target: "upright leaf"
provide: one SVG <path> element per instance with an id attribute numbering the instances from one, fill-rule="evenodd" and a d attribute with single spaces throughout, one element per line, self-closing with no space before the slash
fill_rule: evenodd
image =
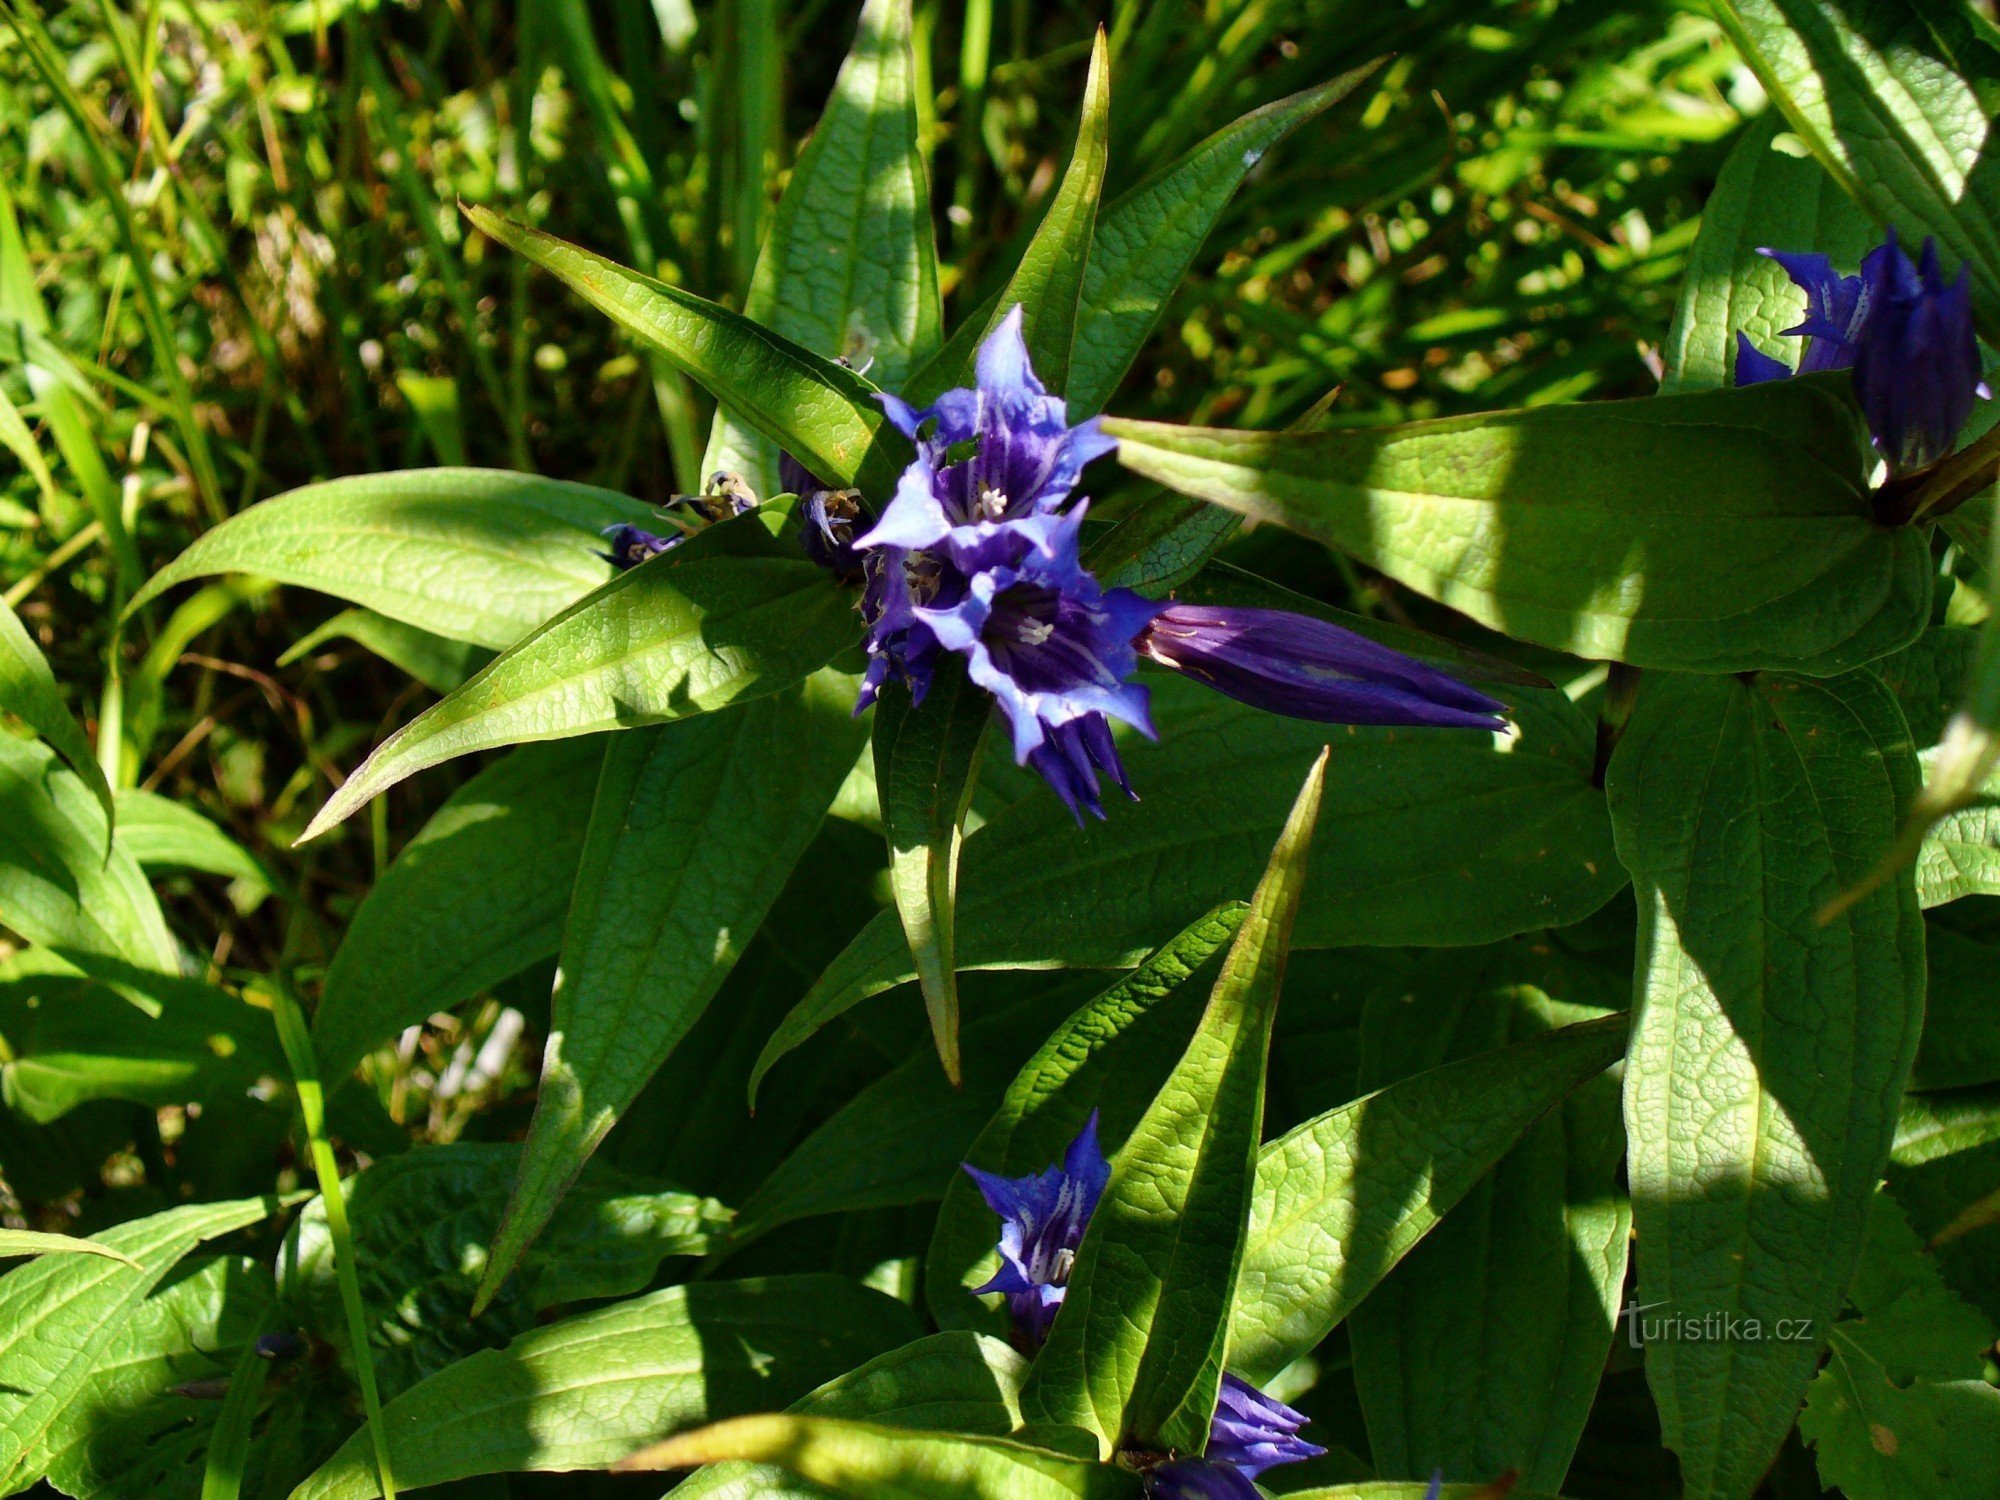
<path id="1" fill-rule="evenodd" d="M 1885 1164 L 1921 1021 L 1924 972 L 1923 926 L 1907 875 L 1821 926 L 1817 909 L 1866 873 L 1888 847 L 1916 784 L 1903 718 L 1877 679 L 1856 673 L 1824 684 L 1784 678 L 1669 678 L 1649 682 L 1610 767 L 1609 788 L 1622 858 L 1633 873 L 1640 904 L 1638 1007 L 1625 1081 L 1628 1168 L 1640 1249 L 1638 1297 L 1674 1318 L 1754 1320 L 1763 1330 L 1714 1339 L 1653 1341 L 1647 1348 L 1647 1376 L 1691 1500 L 1750 1495 L 1790 1427 L 1855 1264 L 1870 1199 Z M 1804 1340 L 1771 1336 L 1780 1323 L 1813 1330 Z"/>
<path id="2" fill-rule="evenodd" d="M 207 532 L 146 583 L 129 608 L 137 609 L 183 581 L 220 573 L 247 573 L 328 593 L 440 636 L 496 649 L 508 647 L 604 582 L 612 571 L 601 555 L 603 529 L 619 523 L 647 524 L 652 512 L 637 500 L 591 486 L 496 470 L 446 468 L 359 476 L 310 485 L 252 506 Z"/>
<path id="3" fill-rule="evenodd" d="M 1330 754 L 1322 750 L 1298 795 L 1191 1042 L 1165 1085 L 1115 1157 L 1113 1172 L 1079 1248 L 1062 1309 L 1021 1393 L 1027 1421 L 1083 1427 L 1098 1434 L 1105 1453 L 1128 1446 L 1146 1451 L 1194 1454 L 1205 1448 L 1221 1379 L 1261 1140 L 1266 1065 L 1271 1032 Z"/>
<path id="4" fill-rule="evenodd" d="M 1510 635 L 1587 657 L 1716 672 L 1770 667 L 1832 673 L 1907 645 L 1929 621 L 1929 547 L 1919 529 L 1878 525 L 1865 484 L 1872 459 L 1854 409 L 1831 380 L 1789 380 L 1745 388 L 1639 400 L 1547 405 L 1377 429 L 1339 429 L 1276 434 L 1110 421 L 1123 465 L 1187 494 L 1284 526 L 1351 554 L 1419 592 Z"/>
<path id="5" fill-rule="evenodd" d="M 774 212 L 744 307 L 745 316 L 827 359 L 846 356 L 878 384 L 893 391 L 940 340 L 942 319 L 927 167 L 920 143 L 910 0 L 868 0 L 858 20 L 855 41 Z M 777 493 L 777 446 L 755 429 L 733 419 L 726 407 L 717 412 L 703 469 L 741 472 L 760 496 Z"/>
<path id="6" fill-rule="evenodd" d="M 396 1479 L 413 1490 L 485 1474 L 606 1469 L 641 1445 L 703 1421 L 786 1405 L 864 1360 L 912 1339 L 920 1333 L 913 1314 L 892 1299 L 834 1276 L 797 1276 L 674 1287 L 529 1331 L 503 1349 L 479 1351 L 425 1380 L 384 1406 L 383 1417 Z M 293 1500 L 369 1500 L 380 1493 L 365 1432 L 358 1432 L 293 1493 Z"/>
<path id="7" fill-rule="evenodd" d="M 606 746 L 600 737 L 518 747 L 461 786 L 407 844 L 358 906 L 329 970 L 312 1026 L 323 1074 L 343 1078 L 369 1050 L 434 1013 L 446 1010 L 557 952 Z"/>
<path id="8" fill-rule="evenodd" d="M 1156 1096 L 1185 1046 L 1181 1039 L 1196 1024 L 1198 993 L 1185 982 L 1236 936 L 1248 909 L 1241 902 L 1224 905 L 1198 919 L 1058 1026 L 1016 1076 L 1001 1105 L 965 1153 L 964 1160 L 1001 1176 L 1016 1177 L 1039 1172 L 1058 1160 L 1093 1112 L 1099 1116 L 1100 1139 L 1116 1151 Z M 924 1286 L 933 1315 L 942 1326 L 964 1326 L 981 1313 L 967 1291 L 990 1278 L 995 1239 L 994 1217 L 969 1178 L 958 1172 L 947 1187 L 926 1261 Z"/>
<path id="9" fill-rule="evenodd" d="M 1622 886 L 1602 795 L 1591 783 L 1594 731 L 1566 698 L 1547 690 L 1513 693 L 1518 739 L 1477 731 L 1344 728 L 1333 732 L 1323 829 L 1293 944 L 1301 948 L 1366 944 L 1473 944 L 1582 919 Z M 1110 807 L 1108 820 L 1080 830 L 1060 801 L 1039 787 L 966 840 L 956 930 L 958 968 L 1131 967 L 1207 910 L 1252 888 L 1288 811 L 1288 793 L 1330 734 L 1324 725 L 1267 715 L 1180 680 L 1161 680 L 1152 691 L 1158 743 L 1128 741 L 1121 753 L 1142 802 Z M 867 997 L 915 975 L 895 915 L 884 912 L 826 970 L 766 1047 L 759 1074 L 833 1017 Z"/>
<path id="10" fill-rule="evenodd" d="M 2000 333 L 2000 164 L 1994 152 L 1992 111 L 1980 88 L 1994 77 L 1994 54 L 1972 10 L 1914 0 L 1722 0 L 1715 13 L 1778 106 L 1844 188 L 1913 243 L 1936 235 L 1948 261 L 1971 267 L 1975 312 L 1989 339 Z"/>
<path id="11" fill-rule="evenodd" d="M 1230 1365 L 1246 1378 L 1261 1384 L 1313 1349 L 1516 1142 L 1525 1130 L 1575 1088 L 1612 1064 L 1624 1050 L 1625 1022 L 1617 1017 L 1569 1026 L 1500 1051 L 1435 1068 L 1310 1120 L 1265 1147 L 1259 1160 L 1249 1240 L 1231 1326 Z"/>
<path id="12" fill-rule="evenodd" d="M 760 924 L 819 825 L 858 753 L 864 728 L 852 717 L 856 680 L 830 671 L 732 712 L 615 739 L 607 752 L 571 902 L 536 1110 L 507 1214 L 482 1280 L 480 1306 L 490 1300 L 617 1118 L 694 1024 Z"/>
<path id="13" fill-rule="evenodd" d="M 0 712 L 12 713 L 48 742 L 84 781 L 103 808 L 108 826 L 115 816 L 111 789 L 84 734 L 68 711 L 48 663 L 9 603 L 0 599 Z"/>
<path id="14" fill-rule="evenodd" d="M 948 344 L 911 379 L 908 397 L 917 404 L 927 403 L 944 389 L 971 384 L 978 346 L 1016 304 L 1023 309 L 1022 332 L 1036 374 L 1051 392 L 1065 393 L 1107 159 L 1110 93 L 1109 53 L 1101 25 L 1096 35 L 1069 164 L 1036 231 L 1003 290 L 955 332 Z"/>
<path id="15" fill-rule="evenodd" d="M 1127 1470 L 1068 1457 L 1005 1439 L 923 1433 L 820 1416 L 772 1415 L 741 1418 L 694 1432 L 635 1454 L 624 1468 L 671 1469 L 731 1459 L 781 1466 L 837 1495 L 858 1500 L 1137 1500 L 1143 1490 L 1139 1476 Z"/>
<path id="16" fill-rule="evenodd" d="M 132 856 L 111 843 L 106 814 L 85 783 L 43 745 L 0 732 L 0 924 L 81 964 L 103 959 L 166 974 L 179 972 L 178 950 L 153 892 Z"/>
<path id="17" fill-rule="evenodd" d="M 317 813 L 301 840 L 316 837 L 407 776 L 460 755 L 508 744 L 569 737 L 693 717 L 793 685 L 822 666 L 857 637 L 851 599 L 821 569 L 770 536 L 762 515 L 746 515 L 713 527 L 685 546 L 617 577 L 543 626 L 385 741 Z"/>
<path id="18" fill-rule="evenodd" d="M 1618 1182 L 1624 1152 L 1616 1078 L 1592 1077 L 1534 1126 L 1433 1232 L 1358 1306 L 1349 1323 L 1356 1386 L 1367 1421 L 1370 1452 L 1378 1473 L 1473 1480 L 1513 1470 L 1531 1489 L 1560 1490 L 1598 1392 L 1624 1292 L 1631 1213 Z M 1392 993 L 1372 998 L 1363 1021 L 1364 1065 L 1376 1079 L 1463 1057 L 1604 1014 L 1604 1009 L 1508 981 L 1504 970 L 1464 994 Z"/>
<path id="19" fill-rule="evenodd" d="M 181 1258 L 201 1242 L 259 1221 L 277 1207 L 271 1199 L 251 1199 L 183 1207 L 118 1225 L 97 1235 L 98 1242 L 120 1256 L 43 1256 L 0 1277 L 0 1489 L 12 1494 L 30 1486 L 41 1475 L 31 1460 L 132 1313 Z"/>
<path id="20" fill-rule="evenodd" d="M 1149 336 L 1239 186 L 1272 147 L 1343 98 L 1374 69 L 1372 64 L 1254 110 L 1219 130 L 1101 211 L 1085 265 L 1065 395 L 1072 418 L 1094 414 L 1107 402 Z"/>
<path id="21" fill-rule="evenodd" d="M 1804 341 L 1784 335 L 1803 320 L 1804 296 L 1777 262 L 1758 253 L 1761 248 L 1824 253 L 1840 269 L 1851 272 L 1880 237 L 1877 227 L 1793 136 L 1783 133 L 1783 117 L 1773 114 L 1751 122 L 1732 151 L 1702 209 L 1700 227 L 1683 276 L 1679 301 L 1663 352 L 1666 368 L 1660 395 L 1733 386 L 1739 333 L 1746 333 L 1762 351 L 1797 366 Z"/>
<path id="22" fill-rule="evenodd" d="M 924 997 L 938 1054 L 948 1078 L 957 1083 L 960 1073 L 954 928 L 962 825 L 976 784 L 980 752 L 993 714 L 991 696 L 972 682 L 961 665 L 953 662 L 937 673 L 920 709 L 900 687 L 878 699 L 872 736 L 876 782 L 889 849 L 891 890 Z"/>
<path id="23" fill-rule="evenodd" d="M 874 387 L 862 376 L 720 306 L 477 206 L 465 210 L 477 228 L 560 278 L 587 301 L 702 386 L 756 431 L 793 454 L 816 476 L 829 483 L 858 486 L 871 495 L 891 493 L 905 453 L 873 398 Z"/>

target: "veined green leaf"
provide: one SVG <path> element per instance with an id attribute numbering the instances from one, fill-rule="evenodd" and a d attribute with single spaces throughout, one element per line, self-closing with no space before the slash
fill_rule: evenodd
<path id="1" fill-rule="evenodd" d="M 1502 1050 L 1429 1070 L 1306 1122 L 1263 1149 L 1231 1332 L 1230 1366 L 1252 1382 L 1261 1384 L 1317 1345 L 1516 1142 L 1528 1128 L 1575 1088 L 1613 1063 L 1623 1051 L 1625 1021 L 1618 1017 L 1569 1026 Z"/>
<path id="2" fill-rule="evenodd" d="M 422 769 L 473 751 L 689 718 L 789 687 L 823 666 L 859 635 L 851 599 L 823 570 L 770 536 L 770 517 L 752 513 L 712 527 L 683 547 L 622 574 L 548 622 L 383 743 L 326 803 L 301 838 L 317 837 L 389 787 Z"/>
<path id="3" fill-rule="evenodd" d="M 41 1472 L 31 1461 L 133 1311 L 184 1255 L 200 1242 L 256 1222 L 276 1210 L 274 1199 L 250 1199 L 183 1207 L 121 1224 L 99 1233 L 97 1241 L 120 1256 L 43 1256 L 0 1277 L 0 1488 L 11 1494 L 32 1485 Z"/>
<path id="4" fill-rule="evenodd" d="M 958 1003 L 954 931 L 962 826 L 975 787 L 981 751 L 993 713 L 991 696 L 972 682 L 959 662 L 949 660 L 935 675 L 922 708 L 915 707 L 907 690 L 894 686 L 876 702 L 872 745 L 878 793 L 889 849 L 891 890 L 923 994 L 937 1051 L 948 1079 L 960 1079 Z"/>
<path id="5" fill-rule="evenodd" d="M 840 1418 L 924 1431 L 1002 1437 L 1019 1426 L 1018 1389 L 1028 1362 L 1000 1340 L 966 1332 L 947 1332 L 920 1339 L 884 1354 L 796 1402 L 792 1410 L 809 1416 Z M 671 1491 L 675 1500 L 822 1500 L 828 1491 L 777 1466 L 737 1460 L 708 1465 Z"/>
<path id="6" fill-rule="evenodd" d="M 917 405 L 926 404 L 947 388 L 972 385 L 978 346 L 1016 306 L 1022 307 L 1022 333 L 1036 375 L 1051 392 L 1064 393 L 1068 381 L 1080 301 L 1092 245 L 1108 152 L 1110 86 L 1108 49 L 1101 25 L 1096 35 L 1069 164 L 1038 227 L 1004 289 L 961 325 L 940 352 L 910 379 L 907 398 Z"/>
<path id="7" fill-rule="evenodd" d="M 35 1231 L 0 1229 L 0 1258 L 35 1257 L 52 1254 L 86 1254 L 109 1258 L 137 1268 L 139 1264 L 121 1251 L 90 1239 Z"/>
<path id="8" fill-rule="evenodd" d="M 443 637 L 501 650 L 510 646 L 612 576 L 601 555 L 603 529 L 618 523 L 648 524 L 652 511 L 634 499 L 595 487 L 498 470 L 445 468 L 361 476 L 310 485 L 251 507 L 204 534 L 150 580 L 133 600 L 127 615 L 181 582 L 212 574 L 242 572 L 328 593 Z"/>
<path id="9" fill-rule="evenodd" d="M 69 712 L 46 659 L 10 605 L 0 599 L 0 711 L 16 715 L 55 749 L 89 788 L 102 807 L 108 824 L 116 819 L 110 786 L 83 732 Z"/>
<path id="10" fill-rule="evenodd" d="M 1991 775 L 1968 803 L 1943 815 L 1925 832 L 1915 863 L 1916 885 L 1921 905 L 1929 909 L 1971 895 L 2000 894 L 2000 775 Z M 1928 777 L 1935 766 L 1940 752 L 1933 748 L 1919 755 L 1919 763 Z"/>
<path id="11" fill-rule="evenodd" d="M 586 1170 L 566 1201 L 564 1214 L 532 1251 L 500 1297 L 475 1320 L 468 1315 L 522 1151 L 515 1144 L 457 1143 L 424 1147 L 374 1163 L 345 1186 L 363 1303 L 368 1311 L 372 1359 L 384 1394 L 392 1397 L 476 1350 L 501 1346 L 553 1306 L 641 1292 L 667 1257 L 704 1254 L 727 1238 L 732 1215 L 718 1202 L 593 1166 Z M 347 1341 L 324 1199 L 314 1199 L 300 1216 L 280 1260 L 286 1298 L 319 1336 L 341 1348 Z"/>
<path id="12" fill-rule="evenodd" d="M 812 352 L 737 313 L 474 205 L 464 211 L 480 230 L 559 277 L 578 294 L 710 392 L 748 425 L 798 458 L 810 472 L 828 483 L 858 486 L 871 495 L 891 494 L 906 454 L 873 398 L 875 388 L 859 374 Z"/>
<path id="13" fill-rule="evenodd" d="M 383 1421 L 398 1485 L 416 1489 L 484 1474 L 607 1468 L 646 1442 L 704 1421 L 788 1404 L 854 1365 L 919 1336 L 915 1315 L 890 1298 L 834 1276 L 798 1276 L 674 1287 L 524 1333 L 503 1349 L 481 1351 L 428 1378 L 384 1406 Z M 365 1431 L 357 1433 L 293 1493 L 293 1500 L 367 1500 L 380 1492 Z"/>
<path id="14" fill-rule="evenodd" d="M 1775 112 L 1751 123 L 1731 153 L 1702 209 L 1700 229 L 1690 253 L 1674 318 L 1663 352 L 1666 368 L 1660 395 L 1733 386 L 1738 332 L 1747 333 L 1760 350 L 1797 367 L 1805 341 L 1785 334 L 1803 319 L 1804 295 L 1776 261 L 1757 253 L 1761 247 L 1825 253 L 1837 268 L 1851 273 L 1881 236 L 1875 225 L 1785 127 Z"/>
<path id="15" fill-rule="evenodd" d="M 1266 1062 L 1293 924 L 1299 908 L 1330 752 L 1323 749 L 1300 790 L 1192 1039 L 1163 1088 L 1113 1159 L 1112 1175 L 1081 1242 L 1059 1317 L 1022 1390 L 1023 1413 L 1030 1422 L 1082 1427 L 1099 1435 L 1101 1457 L 1127 1446 L 1153 1452 L 1198 1453 L 1205 1449 L 1221 1379 L 1261 1142 Z"/>
<path id="16" fill-rule="evenodd" d="M 1072 420 L 1091 415 L 1104 406 L 1139 353 L 1233 194 L 1267 151 L 1348 94 L 1376 67 L 1371 64 L 1253 111 L 1222 128 L 1100 212 L 1083 277 L 1068 378 L 1063 390 Z"/>
<path id="17" fill-rule="evenodd" d="M 1976 315 L 1988 339 L 2000 332 L 2000 168 L 1995 165 L 1992 112 L 1977 85 L 1993 76 L 1991 47 L 1975 33 L 1971 12 L 1909 0 L 1723 0 L 1715 14 L 1776 103 L 1838 181 L 1877 217 L 1893 223 L 1913 246 L 1926 235 L 1937 236 L 1950 271 L 1960 262 L 1970 266 Z"/>
<path id="18" fill-rule="evenodd" d="M 1016 1177 L 1042 1171 L 1057 1161 L 1093 1112 L 1099 1113 L 1100 1139 L 1112 1152 L 1121 1146 L 1166 1080 L 1196 1022 L 1203 997 L 1185 982 L 1235 937 L 1249 908 L 1235 901 L 1204 915 L 1071 1015 L 1053 1031 L 1015 1078 L 998 1110 L 962 1158 L 998 1175 Z M 934 1318 L 947 1327 L 987 1321 L 968 1289 L 989 1279 L 995 1238 L 993 1215 L 967 1176 L 957 1173 L 946 1190 L 926 1261 L 925 1290 Z M 1005 1319 L 993 1315 L 992 1330 L 1001 1330 Z"/>
<path id="19" fill-rule="evenodd" d="M 734 1459 L 781 1466 L 837 1495 L 860 1500 L 1135 1500 L 1141 1493 L 1141 1479 L 1131 1471 L 1068 1457 L 1003 1439 L 931 1434 L 819 1416 L 771 1415 L 741 1418 L 696 1431 L 637 1453 L 623 1468 L 668 1469 Z"/>
<path id="20" fill-rule="evenodd" d="M 536 1109 L 508 1210 L 481 1283 L 480 1307 L 491 1298 L 621 1113 L 698 1019 L 763 919 L 819 825 L 860 749 L 866 727 L 851 714 L 858 683 L 852 676 L 827 670 L 790 689 L 727 713 L 615 739 L 608 748 L 572 895 Z"/>
<path id="21" fill-rule="evenodd" d="M 746 317 L 828 359 L 846 356 L 885 389 L 896 390 L 917 362 L 937 347 L 942 321 L 927 168 L 920 148 L 910 0 L 868 0 L 858 21 L 855 40 L 774 213 L 744 307 Z M 719 409 L 702 469 L 741 472 L 760 496 L 777 493 L 777 445 Z"/>
<path id="22" fill-rule="evenodd" d="M 607 742 L 596 737 L 519 747 L 462 785 L 413 837 L 359 905 L 331 965 L 312 1025 L 322 1073 L 340 1079 L 374 1046 L 556 953 Z"/>
<path id="23" fill-rule="evenodd" d="M 0 732 L 0 924 L 79 963 L 104 958 L 164 974 L 178 973 L 178 951 L 150 885 L 130 855 L 112 843 L 105 813 L 84 782 L 43 745 Z"/>
<path id="24" fill-rule="evenodd" d="M 1854 409 L 1831 382 L 1813 378 L 1671 397 L 1536 407 L 1392 427 L 1275 434 L 1109 421 L 1125 466 L 1183 492 L 1286 527 L 1347 552 L 1423 594 L 1512 636 L 1588 657 L 1715 672 L 1784 667 L 1829 674 L 1907 645 L 1929 621 L 1929 549 L 1919 529 L 1878 525 L 1865 486 L 1869 452 Z"/>
<path id="25" fill-rule="evenodd" d="M 1632 1212 L 1618 1182 L 1624 1154 L 1617 1079 L 1607 1072 L 1587 1080 L 1539 1122 L 1355 1310 L 1349 1322 L 1356 1386 L 1367 1421 L 1370 1453 L 1378 1473 L 1477 1479 L 1513 1470 L 1531 1489 L 1560 1489 L 1601 1383 L 1625 1283 Z M 1370 998 L 1362 1024 L 1364 1084 L 1371 1085 L 1605 1015 L 1605 1007 L 1551 996 L 1500 969 L 1476 987 L 1453 994 L 1391 992 Z M 1630 980 L 1607 978 L 1622 1008 Z"/>
<path id="26" fill-rule="evenodd" d="M 1868 872 L 1890 845 L 1915 787 L 1915 763 L 1900 712 L 1877 678 L 1859 673 L 1834 679 L 1650 678 L 1611 764 L 1608 786 L 1621 852 L 1640 896 L 1639 1001 L 1625 1084 L 1629 1177 L 1640 1244 L 1638 1300 L 1696 1322 L 1715 1314 L 1761 1324 L 1762 1335 L 1650 1342 L 1646 1373 L 1691 1500 L 1750 1495 L 1790 1427 L 1851 1275 L 1919 1035 L 1924 977 L 1923 925 L 1907 873 L 1823 926 L 1815 913 Z M 1809 1337 L 1773 1337 L 1781 1321 Z"/>
<path id="27" fill-rule="evenodd" d="M 1560 693 L 1524 691 L 1513 695 L 1519 738 L 1456 730 L 1335 729 L 1316 865 L 1292 940 L 1297 948 L 1369 944 L 1471 944 L 1582 919 L 1622 886 L 1601 793 L 1591 786 L 1594 731 Z M 1039 789 L 966 839 L 955 933 L 959 968 L 1130 967 L 1202 913 L 1253 888 L 1288 808 L 1287 794 L 1330 733 L 1321 725 L 1265 714 L 1164 674 L 1152 681 L 1158 744 L 1128 742 L 1121 752 L 1141 803 L 1111 806 L 1107 822 L 1079 830 L 1059 800 Z M 896 916 L 884 912 L 829 967 L 766 1047 L 760 1071 L 857 1002 L 914 976 Z"/>
<path id="28" fill-rule="evenodd" d="M 120 788 L 115 795 L 117 844 L 144 870 L 178 869 L 192 870 L 240 881 L 252 900 L 280 888 L 281 882 L 268 866 L 193 807 L 160 794 L 133 788 Z"/>

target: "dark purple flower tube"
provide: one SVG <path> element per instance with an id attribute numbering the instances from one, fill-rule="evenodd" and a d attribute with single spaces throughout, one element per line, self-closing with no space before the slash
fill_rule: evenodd
<path id="1" fill-rule="evenodd" d="M 1261 1493 L 1245 1473 L 1232 1466 L 1203 1459 L 1183 1459 L 1160 1465 L 1145 1474 L 1144 1489 L 1148 1500 L 1263 1500 Z"/>
<path id="2" fill-rule="evenodd" d="M 1855 341 L 1853 376 L 1856 394 L 1875 440 L 1893 470 L 1901 474 L 1924 468 L 1947 456 L 1971 412 L 1975 396 L 1983 393 L 1980 358 L 1972 322 L 1968 271 L 1963 267 L 1954 282 L 1945 282 L 1934 239 L 1925 238 L 1920 264 L 1913 265 L 1890 230 L 1886 243 L 1866 257 L 1862 270 L 1864 312 Z"/>
<path id="3" fill-rule="evenodd" d="M 1139 654 L 1252 706 L 1290 717 L 1333 723 L 1495 729 L 1502 725 L 1505 706 L 1433 667 L 1334 624 L 1303 615 L 1270 609 L 1173 603 L 1164 609 L 1135 641 Z"/>

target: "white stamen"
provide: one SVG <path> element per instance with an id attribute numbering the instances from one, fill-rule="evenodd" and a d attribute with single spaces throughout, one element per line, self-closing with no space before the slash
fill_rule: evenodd
<path id="1" fill-rule="evenodd" d="M 1008 506 L 1008 498 L 1005 493 L 992 486 L 988 486 L 981 489 L 976 502 L 976 508 L 979 515 L 987 519 L 1000 519 L 1005 513 Z"/>
<path id="2" fill-rule="evenodd" d="M 1054 633 L 1054 622 L 1026 618 L 1018 625 L 1016 633 L 1018 639 L 1027 646 L 1039 646 L 1047 642 Z"/>

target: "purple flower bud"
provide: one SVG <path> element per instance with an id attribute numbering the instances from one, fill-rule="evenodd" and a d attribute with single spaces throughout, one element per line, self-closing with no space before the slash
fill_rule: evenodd
<path id="1" fill-rule="evenodd" d="M 605 529 L 602 534 L 609 541 L 609 550 L 599 554 L 619 569 L 626 570 L 679 545 L 687 538 L 679 532 L 666 536 L 659 536 L 629 524 L 619 524 Z"/>
<path id="2" fill-rule="evenodd" d="M 1227 1464 L 1252 1477 L 1273 1466 L 1318 1457 L 1327 1451 L 1297 1436 L 1309 1419 L 1233 1374 L 1224 1373 L 1205 1455 L 1211 1461 Z"/>
<path id="3" fill-rule="evenodd" d="M 1334 624 L 1303 615 L 1269 609 L 1175 603 L 1162 610 L 1136 642 L 1139 653 L 1233 698 L 1274 713 L 1307 720 L 1364 725 L 1404 725 L 1493 729 L 1500 727 L 1505 706 L 1431 666 Z"/>
<path id="4" fill-rule="evenodd" d="M 1018 1343 L 1030 1353 L 1042 1345 L 1063 1299 L 1077 1248 L 1111 1173 L 1097 1140 L 1098 1114 L 1094 1111 L 1067 1150 L 1063 1164 L 1026 1177 L 1008 1179 L 965 1164 L 965 1170 L 1002 1223 L 999 1247 L 1001 1266 L 997 1274 L 975 1292 L 1005 1294 Z"/>
<path id="5" fill-rule="evenodd" d="M 1968 270 L 1962 267 L 1955 281 L 1945 284 L 1934 239 L 1926 237 L 1918 267 L 1899 249 L 1892 229 L 1885 244 L 1869 254 L 1862 267 L 1864 309 L 1853 360 L 1855 390 L 1876 442 L 1894 471 L 1902 474 L 1925 468 L 1946 456 L 1970 414 L 1975 395 L 1985 393 L 1971 313 Z"/>

